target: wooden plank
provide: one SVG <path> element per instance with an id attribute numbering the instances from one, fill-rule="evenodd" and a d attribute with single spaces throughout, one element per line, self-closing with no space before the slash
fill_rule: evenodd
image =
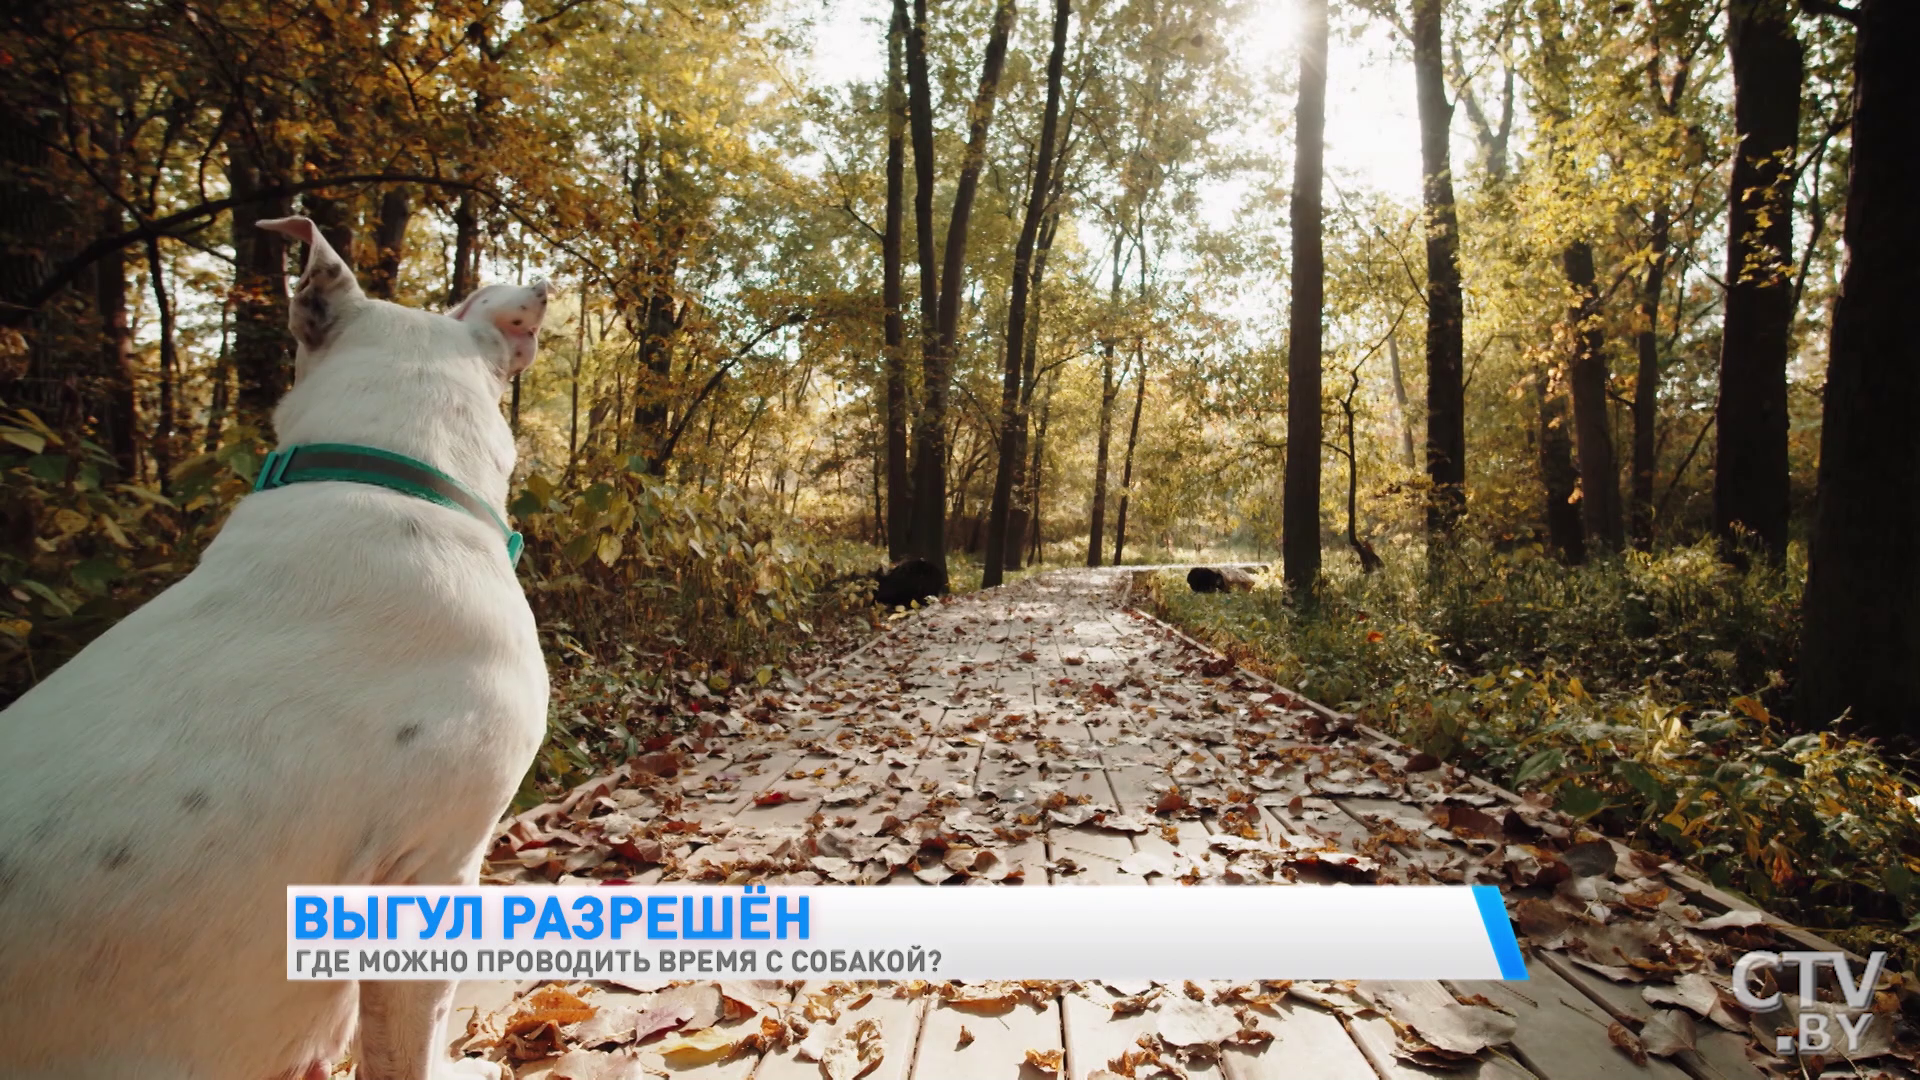
<path id="1" fill-rule="evenodd" d="M 1274 1009 L 1260 1009 L 1263 1029 L 1274 1032 L 1273 1040 L 1252 1046 L 1230 1045 L 1223 1049 L 1222 1058 L 1227 1080 L 1295 1080 L 1304 1076 L 1319 1080 L 1375 1080 L 1374 1070 L 1335 1015 L 1305 1003 L 1286 1002 Z"/>
<path id="2" fill-rule="evenodd" d="M 1709 1021 L 1696 1017 L 1696 1049 L 1675 1058 L 1690 1074 L 1705 1080 L 1766 1080 L 1766 1075 L 1745 1055 L 1751 1040 L 1747 1035 L 1730 1032 Z M 1635 1021 L 1628 1026 L 1636 1028 L 1656 1012 L 1641 995 L 1639 986 L 1620 984 L 1571 963 L 1551 951 L 1541 951 L 1535 955 L 1536 964 L 1544 964 L 1616 1019 Z"/>
<path id="3" fill-rule="evenodd" d="M 1482 995 L 1516 1017 L 1518 1028 L 1513 1042 L 1523 1063 L 1548 1080 L 1647 1080 L 1680 1080 L 1686 1075 L 1678 1066 L 1655 1057 L 1642 1067 L 1613 1045 L 1607 1033 L 1612 1018 L 1544 964 L 1530 964 L 1528 982 L 1472 981 L 1451 983 L 1451 989 L 1462 996 Z"/>
<path id="4" fill-rule="evenodd" d="M 826 1024 L 830 1033 L 827 1041 L 864 1020 L 872 1019 L 879 1023 L 883 1050 L 882 1060 L 863 1080 L 907 1080 L 910 1074 L 927 1000 L 896 997 L 889 986 L 863 984 L 857 992 L 842 996 L 842 1001 L 853 1001 L 866 994 L 866 1000 L 855 1008 L 842 1007 L 839 1020 Z M 796 1044 L 767 1054 L 752 1074 L 753 1080 L 820 1080 L 823 1073 L 820 1062 L 800 1060 Z M 811 981 L 801 987 L 794 998 L 798 1003 L 819 992 L 828 984 Z"/>
<path id="5" fill-rule="evenodd" d="M 927 1010 L 915 1053 L 912 1080 L 1052 1080 L 1050 1075 L 1024 1063 L 1027 1050 L 1064 1050 L 1060 1004 L 1057 1000 L 1048 1002 L 1040 1009 L 1022 1003 L 1003 1013 L 992 1014 L 956 1009 L 943 1000 Z M 964 1027 L 971 1039 L 962 1045 L 961 1031 Z"/>
<path id="6" fill-rule="evenodd" d="M 1109 1069 L 1109 1063 L 1123 1054 L 1140 1048 L 1137 1040 L 1142 1036 L 1157 1033 L 1158 1016 L 1151 1010 L 1114 1017 L 1109 1004 L 1122 996 L 1103 983 L 1084 983 L 1074 992 L 1062 996 L 1062 1008 L 1068 1080 L 1084 1080 L 1095 1072 Z M 1216 1062 L 1196 1061 L 1187 1068 L 1187 1076 L 1195 1078 L 1218 1078 L 1223 1075 Z M 1142 1068 L 1142 1075 L 1150 1075 L 1150 1068 Z"/>

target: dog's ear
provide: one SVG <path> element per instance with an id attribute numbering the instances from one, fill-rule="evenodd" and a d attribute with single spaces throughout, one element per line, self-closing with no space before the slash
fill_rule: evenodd
<path id="1" fill-rule="evenodd" d="M 506 348 L 502 378 L 509 378 L 527 369 L 533 363 L 539 330 L 546 312 L 551 289 L 545 278 L 539 278 L 527 286 L 490 285 L 476 291 L 448 314 L 453 318 L 468 324 L 484 338 L 493 330 L 505 339 Z"/>
<path id="2" fill-rule="evenodd" d="M 352 271 L 327 241 L 313 221 L 304 216 L 258 221 L 260 228 L 288 236 L 308 245 L 308 253 L 289 311 L 289 326 L 296 339 L 310 350 L 316 350 L 326 343 L 338 327 L 345 308 L 364 296 Z"/>

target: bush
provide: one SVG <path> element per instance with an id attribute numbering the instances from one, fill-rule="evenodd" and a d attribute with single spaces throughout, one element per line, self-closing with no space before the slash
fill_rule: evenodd
<path id="1" fill-rule="evenodd" d="M 550 793 L 642 750 L 662 735 L 692 725 L 737 687 L 763 687 L 792 680 L 789 666 L 800 652 L 829 645 L 828 631 L 870 618 L 869 585 L 846 580 L 849 568 L 866 568 L 879 559 L 872 549 L 847 543 L 821 544 L 794 538 L 779 515 L 724 496 L 681 488 L 628 471 L 568 492 L 538 473 L 529 477 L 509 505 L 527 542 L 520 572 L 540 625 L 555 686 L 548 739 L 521 801 Z"/>
<path id="2" fill-rule="evenodd" d="M 793 539 L 778 514 L 625 472 L 566 492 L 536 473 L 509 500 L 527 544 L 519 572 L 536 615 L 553 683 L 548 740 L 519 797 L 523 805 L 632 755 L 667 733 L 695 724 L 735 687 L 783 683 L 801 651 L 830 648 L 845 632 L 868 625 L 867 586 L 845 579 L 845 570 L 878 563 L 874 550 L 851 544 L 819 544 Z M 112 483 L 113 462 L 100 447 L 63 438 L 29 412 L 0 417 L 0 684 L 0 702 L 11 702 L 124 616 L 186 574 L 252 480 L 265 448 L 253 430 L 235 429 L 219 449 L 181 462 L 170 477 L 169 494 L 138 484 Z"/>
<path id="3" fill-rule="evenodd" d="M 1527 553 L 1505 554 L 1467 543 L 1429 580 L 1425 566 L 1400 564 L 1370 576 L 1344 565 L 1329 572 L 1312 611 L 1296 610 L 1275 581 L 1247 595 L 1196 596 L 1173 574 L 1156 575 L 1154 597 L 1167 617 L 1314 698 L 1350 710 L 1409 743 L 1514 788 L 1548 792 L 1563 810 L 1630 841 L 1690 861 L 1718 885 L 1740 891 L 1788 917 L 1861 948 L 1891 948 L 1911 964 L 1917 958 L 1906 935 L 1920 928 L 1920 812 L 1913 785 L 1866 744 L 1829 732 L 1797 732 L 1777 718 L 1795 645 L 1802 566 L 1734 572 L 1707 545 L 1616 558 L 1573 569 Z"/>

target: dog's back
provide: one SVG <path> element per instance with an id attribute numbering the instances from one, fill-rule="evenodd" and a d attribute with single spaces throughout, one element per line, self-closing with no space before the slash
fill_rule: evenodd
<path id="1" fill-rule="evenodd" d="M 471 881 L 490 829 L 535 752 L 545 724 L 546 677 L 532 618 L 497 531 L 456 510 L 372 486 L 332 481 L 256 493 L 238 505 L 194 572 L 109 631 L 0 715 L 0 1050 L 9 1069 L 50 1077 L 210 1077 L 261 1080 L 339 1058 L 354 1022 L 355 984 L 290 982 L 284 977 L 287 885 Z M 389 371 L 336 356 L 303 376 L 277 416 L 284 441 L 373 439 L 380 425 L 407 425 L 384 442 L 467 469 L 513 451 L 496 406 L 485 416 L 487 383 L 433 353 L 431 324 Z M 404 328 L 410 318 L 441 318 L 387 306 L 367 317 Z M 498 498 L 505 474 L 468 477 Z M 372 326 L 367 347 L 393 333 Z M 381 401 L 356 401 L 375 386 Z"/>

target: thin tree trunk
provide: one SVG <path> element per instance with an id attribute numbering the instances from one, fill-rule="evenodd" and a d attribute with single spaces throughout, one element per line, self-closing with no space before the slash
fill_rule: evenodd
<path id="1" fill-rule="evenodd" d="M 883 238 L 883 289 L 886 380 L 885 451 L 886 494 L 885 541 L 890 560 L 897 561 L 907 554 L 911 519 L 908 430 L 908 379 L 904 320 L 903 271 L 904 164 L 907 116 L 903 77 L 903 52 L 910 25 L 906 0 L 894 0 L 888 39 L 889 58 L 885 220 Z"/>
<path id="2" fill-rule="evenodd" d="M 1619 551 L 1623 542 L 1618 473 L 1609 424 L 1607 388 L 1609 377 L 1600 322 L 1592 248 L 1585 241 L 1573 241 L 1563 251 L 1563 268 L 1572 292 L 1568 315 L 1574 348 L 1568 371 L 1575 430 L 1574 435 L 1580 481 L 1580 510 L 1588 543 L 1605 551 Z"/>
<path id="3" fill-rule="evenodd" d="M 1427 288 L 1427 416 L 1426 463 L 1431 488 L 1426 516 L 1430 559 L 1437 555 L 1436 542 L 1452 532 L 1465 507 L 1466 454 L 1464 404 L 1463 300 L 1458 259 L 1459 231 L 1450 164 L 1451 105 L 1446 98 L 1442 19 L 1444 0 L 1414 0 L 1412 33 L 1423 170 L 1423 206 L 1426 224 Z"/>
<path id="4" fill-rule="evenodd" d="M 1121 565 L 1125 543 L 1135 456 L 1148 377 L 1145 354 L 1136 354 L 1136 393 L 1123 462 L 1123 473 L 1115 525 L 1113 565 Z"/>
<path id="5" fill-rule="evenodd" d="M 1102 346 L 1101 393 L 1098 417 L 1096 456 L 1086 566 L 1100 567 L 1103 553 L 1105 514 L 1110 456 L 1112 408 L 1116 394 L 1114 363 L 1115 343 L 1110 332 Z M 1118 316 L 1123 269 L 1121 257 L 1125 235 L 1124 229 L 1117 224 L 1112 251 L 1112 283 L 1109 309 Z"/>
<path id="6" fill-rule="evenodd" d="M 473 192 L 461 192 L 453 214 L 455 231 L 453 265 L 446 304 L 450 309 L 473 292 L 477 286 L 478 270 L 478 221 Z"/>
<path id="7" fill-rule="evenodd" d="M 1756 546 L 1775 562 L 1784 557 L 1789 526 L 1787 368 L 1792 317 L 1792 188 L 1801 109 L 1803 56 L 1789 0 L 1731 0 L 1728 35 L 1734 83 L 1734 120 L 1739 141 L 1733 165 L 1729 210 L 1727 290 L 1721 360 L 1714 486 L 1714 525 L 1726 555 L 1738 562 L 1743 549 Z"/>
<path id="8" fill-rule="evenodd" d="M 1914 139 L 1913 119 L 1920 114 L 1920 72 L 1910 54 L 1920 35 L 1920 6 L 1905 0 L 1860 0 L 1858 11 L 1852 147 L 1844 232 L 1848 259 L 1833 317 L 1821 437 L 1817 500 L 1810 547 L 1796 706 L 1806 723 L 1825 725 L 1849 709 L 1858 728 L 1910 753 L 1920 741 L 1920 573 L 1914 547 L 1920 531 L 1920 342 L 1912 332 L 1911 300 L 1920 290 L 1920 207 L 1912 188 L 1920 170 L 1920 140 Z"/>
<path id="9" fill-rule="evenodd" d="M 579 417 L 580 379 L 583 368 L 584 350 L 588 318 L 586 281 L 583 274 L 581 283 L 580 304 L 576 334 L 576 345 L 570 371 L 570 399 L 567 464 L 564 475 L 563 486 L 570 485 L 576 471 L 580 446 L 578 437 Z"/>
<path id="10" fill-rule="evenodd" d="M 1397 343 L 1397 330 L 1388 335 L 1387 346 L 1395 404 L 1395 416 L 1400 439 L 1402 461 L 1409 468 L 1416 467 L 1416 460 L 1412 424 Z"/>
<path id="11" fill-rule="evenodd" d="M 965 256 L 972 211 L 1014 16 L 1013 0 L 999 0 L 986 48 L 981 78 L 970 115 L 969 138 L 956 183 L 955 200 L 950 218 L 939 290 L 938 331 L 923 359 L 924 400 L 916 435 L 912 542 L 913 553 L 933 563 L 944 576 L 946 569 L 945 517 L 946 511 L 947 399 L 964 285 Z M 923 121 L 928 125 L 927 154 L 931 165 L 931 116 Z M 922 35 L 920 78 L 925 79 L 924 39 Z M 916 157 L 921 141 L 916 131 Z M 924 20 L 917 33 L 924 35 Z M 916 96 L 927 96 L 923 87 Z"/>
<path id="12" fill-rule="evenodd" d="M 170 494 L 170 473 L 173 463 L 173 442 L 175 435 L 175 401 L 177 366 L 174 311 L 166 281 L 160 241 L 156 238 L 146 244 L 150 284 L 154 299 L 159 326 L 159 360 L 158 413 L 151 441 L 151 451 L 155 466 L 159 490 L 164 494 Z"/>
<path id="13" fill-rule="evenodd" d="M 1585 534 L 1576 497 L 1580 477 L 1573 460 L 1572 418 L 1564 383 L 1551 363 L 1536 381 L 1539 415 L 1538 448 L 1540 474 L 1544 492 L 1548 545 L 1568 565 L 1579 565 L 1586 560 Z"/>
<path id="14" fill-rule="evenodd" d="M 138 475 L 137 409 L 135 399 L 135 374 L 127 305 L 126 262 L 124 251 L 117 251 L 100 260 L 93 269 L 96 276 L 95 300 L 101 335 L 98 351 L 97 386 L 100 442 L 110 451 L 123 481 L 132 482 Z M 125 216 L 117 203 L 110 203 L 99 222 L 105 235 L 114 235 L 125 229 Z"/>
<path id="15" fill-rule="evenodd" d="M 1027 315 L 1034 252 L 1050 191 L 1061 102 L 1061 87 L 1072 0 L 1055 0 L 1052 41 L 1047 68 L 1047 87 L 1041 131 L 1030 189 L 1015 253 L 1010 292 L 1003 373 L 998 458 L 986 532 L 982 588 L 997 586 L 1003 581 L 1008 548 L 1008 530 L 1015 479 L 1021 463 L 1021 443 L 1027 417 L 1021 399 Z"/>
<path id="16" fill-rule="evenodd" d="M 1043 556 L 1043 520 L 1041 500 L 1043 485 L 1047 431 L 1049 426 L 1053 392 L 1058 377 L 1048 379 L 1047 389 L 1042 399 L 1039 422 L 1035 435 L 1029 485 L 1031 493 L 1031 515 L 1029 521 L 1031 539 L 1029 555 L 1029 563 L 1039 563 Z"/>
<path id="17" fill-rule="evenodd" d="M 1292 252 L 1290 281 L 1289 368 L 1286 460 L 1283 491 L 1282 553 L 1286 584 L 1298 599 L 1309 599 L 1320 572 L 1322 401 L 1322 312 L 1324 296 L 1324 262 L 1321 211 L 1328 40 L 1326 0 L 1305 0 L 1299 32 L 1299 84 L 1295 118 L 1296 144 L 1294 178 L 1290 209 Z"/>
<path id="18" fill-rule="evenodd" d="M 218 449 L 224 421 L 229 410 L 229 388 L 231 360 L 232 303 L 228 302 L 221 307 L 220 345 L 212 377 L 213 384 L 210 396 L 209 418 L 203 445 L 204 452 L 212 453 Z"/>
<path id="19" fill-rule="evenodd" d="M 406 185 L 395 185 L 384 192 L 381 199 L 375 234 L 376 253 L 367 277 L 367 294 L 373 298 L 391 300 L 395 295 L 401 266 L 405 256 L 406 233 L 413 214 L 412 192 Z"/>
<path id="20" fill-rule="evenodd" d="M 1031 457 L 1031 439 L 1027 424 L 1019 426 L 1016 460 L 1020 462 L 1023 470 L 1009 520 L 1006 566 L 1010 571 L 1020 569 L 1024 560 L 1031 559 L 1030 538 L 1038 501 L 1037 476 L 1025 466 Z M 1045 270 L 1048 256 L 1059 222 L 1059 212 L 1056 208 L 1043 224 L 1032 276 L 1029 322 L 1025 343 L 1022 379 L 1022 414 L 1031 415 L 1037 379 L 1038 345 L 1044 297 Z M 1056 197 L 1060 191 L 1056 176 Z"/>
<path id="21" fill-rule="evenodd" d="M 1661 374 L 1657 327 L 1665 274 L 1671 215 L 1664 205 L 1655 210 L 1649 243 L 1651 258 L 1641 286 L 1638 308 L 1640 322 L 1636 337 L 1637 369 L 1632 411 L 1634 425 L 1632 452 L 1631 501 L 1631 539 L 1636 550 L 1651 551 L 1653 542 L 1655 473 L 1657 468 L 1656 431 Z"/>

